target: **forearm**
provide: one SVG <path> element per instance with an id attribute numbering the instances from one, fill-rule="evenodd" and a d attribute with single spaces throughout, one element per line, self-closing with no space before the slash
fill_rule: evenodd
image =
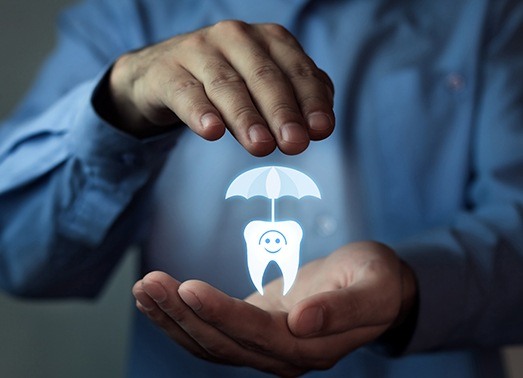
<path id="1" fill-rule="evenodd" d="M 416 328 L 407 352 L 466 347 L 495 347 L 523 341 L 523 330 L 520 319 L 523 312 L 523 287 L 520 273 L 523 268 L 523 154 L 522 109 L 521 105 L 523 68 L 521 57 L 523 30 L 523 8 L 521 2 L 508 0 L 490 2 L 489 17 L 485 19 L 483 44 L 476 64 L 478 68 L 473 123 L 466 151 L 469 158 L 467 170 L 463 172 L 463 197 L 459 208 L 431 229 L 392 245 L 398 253 L 415 271 L 419 286 L 419 310 Z M 437 199 L 444 193 L 433 193 Z"/>
<path id="2" fill-rule="evenodd" d="M 400 254 L 413 268 L 417 273 L 420 293 L 419 312 L 415 333 L 407 350 L 409 352 L 437 349 L 478 346 L 495 347 L 523 341 L 523 331 L 519 325 L 520 314 L 523 313 L 523 292 L 519 273 L 523 267 L 523 257 L 521 250 L 523 239 L 516 231 L 510 236 L 493 224 L 500 220 L 492 219 L 488 220 L 468 213 L 451 227 L 432 231 L 396 247 Z M 508 225 L 506 220 L 500 221 L 506 230 L 523 228 L 523 219 L 515 220 L 513 224 Z M 511 210 L 505 208 L 507 216 Z"/>
<path id="3" fill-rule="evenodd" d="M 95 294 L 127 245 L 133 242 L 129 235 L 134 235 L 147 187 L 164 160 L 173 138 L 148 141 L 139 141 L 115 130 L 98 116 L 91 102 L 95 88 L 107 67 L 122 53 L 135 48 L 142 43 L 131 30 L 131 25 L 139 26 L 139 17 L 132 5 L 106 3 L 97 5 L 85 2 L 76 6 L 61 15 L 58 25 L 58 44 L 52 55 L 48 58 L 31 90 L 11 118 L 0 127 L 0 286 L 14 293 L 33 296 L 40 295 L 56 296 L 77 295 L 90 296 Z"/>
<path id="4" fill-rule="evenodd" d="M 127 246 L 134 241 L 129 235 L 136 235 L 147 187 L 161 167 L 176 137 L 174 133 L 151 140 L 141 141 L 124 134 L 104 122 L 96 113 L 91 104 L 91 98 L 97 79 L 79 86 L 40 116 L 20 125 L 13 125 L 3 131 L 5 136 L 0 147 L 0 174 L 3 179 L 0 185 L 0 231 L 1 248 L 0 252 L 1 286 L 7 290 L 21 295 L 93 295 L 101 284 Z"/>

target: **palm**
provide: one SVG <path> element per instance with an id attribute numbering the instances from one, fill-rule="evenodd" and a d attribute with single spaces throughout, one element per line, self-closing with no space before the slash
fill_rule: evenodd
<path id="1" fill-rule="evenodd" d="M 298 327 L 299 315 L 304 307 L 309 307 L 315 302 L 328 302 L 328 298 L 352 292 L 352 296 L 359 304 L 350 306 L 361 308 L 374 305 L 376 300 L 385 305 L 386 311 L 381 311 L 380 316 L 375 319 L 373 323 L 389 326 L 398 314 L 401 300 L 401 282 L 397 279 L 400 268 L 400 262 L 390 249 L 380 244 L 373 243 L 348 244 L 326 258 L 313 261 L 300 269 L 293 287 L 286 296 L 282 296 L 282 278 L 274 280 L 265 287 L 265 295 L 254 293 L 245 300 L 269 312 L 278 311 L 289 313 L 289 325 L 292 330 Z M 375 300 L 360 300 L 363 296 L 367 296 Z"/>
<path id="2" fill-rule="evenodd" d="M 346 245 L 326 258 L 309 263 L 301 269 L 293 287 L 286 296 L 281 296 L 282 280 L 276 280 L 265 287 L 265 295 L 253 294 L 245 301 L 233 298 L 202 281 L 189 281 L 182 283 L 161 272 L 150 273 L 135 285 L 134 292 L 139 309 L 176 341 L 195 354 L 203 358 L 223 363 L 245 365 L 280 375 L 298 375 L 312 369 L 326 369 L 355 349 L 377 338 L 399 319 L 402 296 L 411 285 L 402 278 L 409 269 L 404 267 L 392 250 L 380 244 L 369 242 Z"/>

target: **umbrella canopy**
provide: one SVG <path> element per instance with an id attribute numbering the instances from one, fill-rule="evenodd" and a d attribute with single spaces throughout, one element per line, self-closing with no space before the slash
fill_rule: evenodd
<path id="1" fill-rule="evenodd" d="M 321 198 L 320 191 L 312 179 L 303 173 L 297 170 L 285 167 L 277 166 L 268 166 L 250 170 L 237 177 L 230 185 L 226 193 L 226 199 L 235 196 L 242 196 L 248 199 L 255 196 L 262 196 L 271 199 L 276 199 L 285 196 L 291 196 L 299 199 L 306 196 L 311 196 Z"/>
<path id="2" fill-rule="evenodd" d="M 320 191 L 312 179 L 305 174 L 297 170 L 285 167 L 277 166 L 267 166 L 250 170 L 238 176 L 230 185 L 226 193 L 225 199 L 235 196 L 241 196 L 247 199 L 256 196 L 260 196 L 268 198 L 272 200 L 272 219 L 274 222 L 274 200 L 284 196 L 291 196 L 299 199 L 306 196 L 312 196 L 317 198 L 321 198 Z"/>

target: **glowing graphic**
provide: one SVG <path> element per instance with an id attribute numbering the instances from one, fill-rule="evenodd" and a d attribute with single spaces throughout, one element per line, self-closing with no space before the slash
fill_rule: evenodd
<path id="1" fill-rule="evenodd" d="M 268 265 L 272 260 L 277 264 L 282 272 L 284 284 L 283 296 L 289 291 L 293 284 L 298 271 L 300 246 L 303 235 L 303 231 L 300 225 L 294 221 L 275 221 L 275 200 L 284 196 L 291 196 L 299 199 L 305 196 L 321 197 L 319 190 L 311 178 L 299 171 L 289 168 L 277 166 L 269 166 L 250 170 L 237 177 L 230 185 L 226 194 L 226 199 L 235 196 L 241 196 L 247 199 L 256 196 L 261 196 L 271 199 L 271 221 L 253 220 L 245 227 L 244 236 L 247 247 L 247 256 L 249 272 L 253 283 L 258 291 L 263 295 L 263 276 Z"/>
<path id="2" fill-rule="evenodd" d="M 274 230 L 270 230 L 262 234 L 258 243 L 260 246 L 264 241 L 265 245 L 262 245 L 266 251 L 272 253 L 276 253 L 280 251 L 283 245 L 287 245 L 287 241 L 284 235 L 278 231 Z"/>

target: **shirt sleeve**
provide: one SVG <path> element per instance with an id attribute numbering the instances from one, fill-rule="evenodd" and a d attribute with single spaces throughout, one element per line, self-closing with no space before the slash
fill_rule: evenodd
<path id="1" fill-rule="evenodd" d="M 451 225 L 430 231 L 394 246 L 398 253 L 416 272 L 419 288 L 419 310 L 415 329 L 405 352 L 413 352 L 462 347 L 494 347 L 523 341 L 523 326 L 521 320 L 523 312 L 523 75 L 523 5 L 520 1 L 492 2 L 489 16 L 493 21 L 486 26 L 479 81 L 473 141 L 471 174 L 468 195 L 469 208 L 457 215 Z"/>
<path id="2" fill-rule="evenodd" d="M 98 116 L 92 105 L 97 86 L 115 58 L 124 52 L 143 44 L 138 34 L 139 15 L 122 1 L 103 1 L 87 2 L 64 13 L 59 22 L 59 43 L 45 65 L 35 85 L 13 116 L 0 127 L 0 287 L 12 293 L 27 296 L 93 296 L 98 292 L 126 248 L 137 239 L 149 184 L 157 174 L 175 142 L 178 131 L 145 140 L 139 140 L 115 129 Z M 125 28 L 125 34 L 117 28 Z"/>

